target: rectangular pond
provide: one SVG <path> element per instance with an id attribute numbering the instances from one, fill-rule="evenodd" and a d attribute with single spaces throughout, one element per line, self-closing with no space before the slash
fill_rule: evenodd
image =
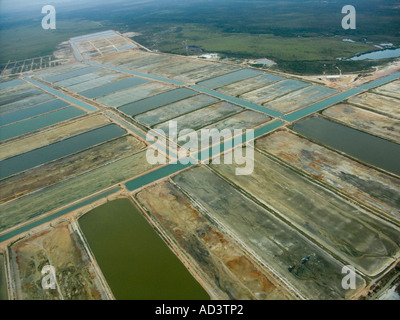
<path id="1" fill-rule="evenodd" d="M 70 90 L 76 92 L 81 92 L 94 88 L 111 83 L 111 82 L 119 79 L 124 77 L 124 75 L 120 73 L 112 73 L 104 76 L 99 77 L 95 79 L 79 83 L 80 84 L 70 85 L 72 86 L 67 86 L 68 90 Z"/>
<path id="2" fill-rule="evenodd" d="M 107 203 L 83 215 L 78 221 L 86 239 L 116 299 L 120 300 L 129 299 L 139 300 L 146 299 L 158 300 L 197 299 L 209 299 L 208 295 L 188 271 L 182 263 L 159 236 L 134 205 L 127 199 L 119 199 Z"/>
<path id="3" fill-rule="evenodd" d="M 8 81 L 4 82 L 1 82 L 0 85 L 0 90 L 5 89 L 9 87 L 15 86 L 23 84 L 25 84 L 25 82 L 23 80 L 19 79 L 16 79 Z"/>
<path id="4" fill-rule="evenodd" d="M 33 106 L 37 104 L 45 102 L 54 99 L 54 96 L 44 93 L 42 94 L 33 96 L 34 97 L 27 97 L 17 101 L 3 105 L 0 106 L 0 112 L 2 113 L 6 113 L 19 110 L 22 109 Z"/>
<path id="5" fill-rule="evenodd" d="M 6 125 L 15 122 L 27 119 L 36 116 L 56 110 L 67 106 L 69 104 L 64 101 L 60 100 L 55 100 L 44 103 L 28 108 L 1 115 L 0 116 L 0 126 Z"/>
<path id="6" fill-rule="evenodd" d="M 88 98 L 96 98 L 102 96 L 132 87 L 149 82 L 150 81 L 142 78 L 134 77 L 130 77 L 132 78 L 129 78 L 110 83 L 97 87 L 81 92 L 79 94 Z"/>
<path id="7" fill-rule="evenodd" d="M 400 155 L 400 145 L 390 141 L 372 135 L 343 125 L 320 117 L 310 117 L 293 124 L 293 130 L 311 139 L 348 154 L 363 161 L 398 175 L 400 175 L 400 167 L 399 163 Z"/>
<path id="8" fill-rule="evenodd" d="M 127 132 L 116 124 L 111 124 L 62 140 L 57 142 L 7 159 L 0 161 L 0 165 L 1 169 L 0 174 L 0 179 L 4 178 L 34 167 L 72 154 L 93 146 L 104 142 L 122 135 Z"/>
<path id="9" fill-rule="evenodd" d="M 28 88 L 26 88 L 22 90 L 17 90 L 13 92 L 9 92 L 0 94 L 0 106 L 8 104 L 13 103 L 22 99 L 35 96 L 40 95 L 44 92 L 36 88 L 26 87 Z"/>
<path id="10" fill-rule="evenodd" d="M 158 123 L 163 122 L 176 117 L 184 114 L 204 107 L 218 102 L 218 99 L 204 94 L 200 94 L 195 96 L 155 109 L 141 114 L 136 117 L 136 120 L 148 125 L 153 125 Z"/>
<path id="11" fill-rule="evenodd" d="M 29 119 L 24 120 L 17 123 L 4 126 L 0 128 L 0 141 L 2 141 L 15 137 L 38 130 L 51 125 L 70 119 L 80 116 L 86 113 L 80 109 L 71 106 L 50 113 L 42 115 Z"/>
<path id="12" fill-rule="evenodd" d="M 253 77 L 254 77 L 263 73 L 262 72 L 251 69 L 241 69 L 243 70 L 236 71 L 220 76 L 214 78 L 199 82 L 198 85 L 211 89 L 215 89 L 235 82 Z"/>
<path id="13" fill-rule="evenodd" d="M 293 111 L 311 104 L 322 99 L 337 93 L 337 90 L 329 88 L 316 85 L 313 85 L 290 93 L 267 103 L 265 106 L 274 110 L 276 110 L 286 114 Z"/>
<path id="14" fill-rule="evenodd" d="M 239 97 L 257 104 L 262 104 L 293 91 L 309 86 L 310 84 L 302 81 L 290 79 L 286 79 L 267 86 L 244 94 Z"/>
<path id="15" fill-rule="evenodd" d="M 185 88 L 180 88 L 172 90 L 163 93 L 124 105 L 118 109 L 127 114 L 132 116 L 151 110 L 155 109 L 159 107 L 193 96 L 197 94 L 196 91 Z"/>
<path id="16" fill-rule="evenodd" d="M 43 79 L 49 82 L 56 82 L 67 79 L 75 77 L 93 72 L 99 69 L 99 67 L 93 66 L 89 66 L 87 67 L 81 68 L 77 70 L 70 71 L 47 77 L 46 77 Z"/>

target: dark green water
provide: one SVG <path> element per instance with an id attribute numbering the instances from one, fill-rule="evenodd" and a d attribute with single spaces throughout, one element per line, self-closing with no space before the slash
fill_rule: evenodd
<path id="1" fill-rule="evenodd" d="M 297 132 L 333 148 L 346 153 L 361 160 L 396 174 L 400 175 L 400 145 L 395 143 L 369 134 L 343 125 L 320 117 L 312 117 L 299 121 L 293 125 L 293 129 Z"/>
<path id="2" fill-rule="evenodd" d="M 119 199 L 107 203 L 87 213 L 79 219 L 79 224 L 116 299 L 130 299 L 134 300 L 151 299 L 171 299 L 175 300 L 186 299 L 209 299 L 208 295 L 180 261 L 153 229 L 134 205 L 127 199 Z"/>

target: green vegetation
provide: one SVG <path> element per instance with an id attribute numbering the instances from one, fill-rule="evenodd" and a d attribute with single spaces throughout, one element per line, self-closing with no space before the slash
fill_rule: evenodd
<path id="1" fill-rule="evenodd" d="M 311 1 L 289 0 L 280 1 L 272 0 L 250 1 L 228 0 L 209 1 L 203 0 L 184 1 L 180 0 L 164 1 L 120 1 L 104 4 L 97 3 L 87 8 L 66 7 L 62 9 L 56 30 L 42 30 L 40 24 L 41 15 L 30 13 L 23 18 L 10 19 L 5 13 L 0 16 L 0 33 L 3 47 L 0 53 L 0 63 L 52 53 L 59 43 L 77 35 L 109 29 L 113 29 L 122 32 L 133 31 L 142 33 L 134 39 L 151 49 L 166 52 L 186 54 L 186 45 L 209 52 L 218 52 L 229 57 L 242 58 L 269 58 L 276 61 L 280 70 L 303 74 L 328 73 L 336 73 L 338 67 L 344 72 L 356 72 L 383 63 L 363 61 L 340 62 L 335 59 L 376 50 L 374 46 L 384 42 L 391 42 L 396 46 L 400 45 L 400 9 L 393 0 L 354 0 L 352 4 L 356 7 L 357 17 L 357 28 L 353 30 L 345 30 L 341 28 L 342 7 L 348 3 L 343 0 Z M 343 38 L 349 38 L 357 42 L 342 42 Z"/>
<path id="2" fill-rule="evenodd" d="M 21 60 L 34 57 L 52 54 L 61 42 L 66 41 L 72 37 L 87 33 L 110 29 L 113 26 L 107 25 L 103 25 L 99 22 L 84 20 L 73 20 L 57 20 L 57 29 L 53 30 L 43 30 L 39 21 L 32 23 L 31 21 L 25 24 L 21 24 L 7 28 L 3 28 L 0 33 L 0 39 L 2 48 L 0 51 L 0 63 L 6 63 L 9 61 Z"/>
<path id="3" fill-rule="evenodd" d="M 182 41 L 188 39 L 188 45 L 198 46 L 209 52 L 218 52 L 223 53 L 229 56 L 255 58 L 266 57 L 277 60 L 295 61 L 300 60 L 321 60 L 334 59 L 338 57 L 350 57 L 360 52 L 373 51 L 373 46 L 369 44 L 359 43 L 344 42 L 338 37 L 334 38 L 314 37 L 301 37 L 289 38 L 277 36 L 269 34 L 228 33 L 224 33 L 209 27 L 189 24 L 179 28 L 170 28 L 170 32 L 163 32 L 162 39 L 155 44 L 151 44 L 151 40 L 155 34 L 136 38 L 141 42 L 164 51 L 182 54 L 186 52 L 184 47 Z"/>

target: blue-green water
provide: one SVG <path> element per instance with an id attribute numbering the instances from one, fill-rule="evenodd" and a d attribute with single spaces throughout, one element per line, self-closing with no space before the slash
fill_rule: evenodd
<path id="1" fill-rule="evenodd" d="M 124 105 L 118 108 L 118 109 L 127 114 L 133 116 L 151 110 L 155 109 L 159 107 L 193 96 L 197 94 L 195 91 L 185 88 L 179 88 L 159 94 L 137 101 Z"/>
<path id="2" fill-rule="evenodd" d="M 86 67 L 71 71 L 66 72 L 52 76 L 46 77 L 44 79 L 49 82 L 56 82 L 74 77 L 80 76 L 81 75 L 90 73 L 95 71 L 99 69 L 99 67 L 92 66 L 90 67 Z"/>
<path id="3" fill-rule="evenodd" d="M 353 61 L 362 60 L 368 60 L 366 59 L 372 60 L 376 60 L 389 58 L 393 58 L 400 57 L 400 48 L 394 48 L 396 49 L 388 48 L 390 49 L 381 50 L 373 52 L 362 54 L 351 58 L 348 60 L 355 60 Z"/>
<path id="4" fill-rule="evenodd" d="M 66 108 L 54 111 L 53 112 L 28 119 L 12 124 L 0 127 L 0 141 L 2 141 L 32 132 L 57 123 L 80 116 L 85 114 L 85 112 L 77 108 L 71 106 Z"/>
<path id="5" fill-rule="evenodd" d="M 244 69 L 237 71 L 233 72 L 220 76 L 214 78 L 199 82 L 198 85 L 201 86 L 211 89 L 215 89 L 235 82 L 253 77 L 254 77 L 263 73 L 262 72 L 251 69 Z"/>
<path id="6" fill-rule="evenodd" d="M 33 80 L 32 79 L 28 77 L 24 77 L 24 79 L 33 84 L 54 95 L 71 103 L 81 107 L 87 110 L 88 111 L 94 111 L 98 109 L 81 101 L 77 99 L 73 98 L 54 89 L 40 82 Z"/>
<path id="7" fill-rule="evenodd" d="M 49 112 L 65 107 L 69 104 L 61 100 L 54 100 L 44 103 L 28 108 L 1 115 L 0 116 L 0 126 L 6 125 L 15 122 L 26 119 L 43 114 Z"/>
<path id="8" fill-rule="evenodd" d="M 110 83 L 81 92 L 79 94 L 88 98 L 96 98 L 102 96 L 132 87 L 149 82 L 150 81 L 142 78 L 135 77 L 131 77 L 133 78 L 129 78 L 114 82 Z"/>
<path id="9" fill-rule="evenodd" d="M 196 85 L 189 86 L 196 90 L 201 92 L 221 99 L 226 100 L 232 103 L 247 107 L 254 110 L 262 112 L 271 116 L 276 117 L 282 116 L 282 113 L 281 113 L 277 111 L 248 102 L 225 94 L 201 87 Z"/>
<path id="10" fill-rule="evenodd" d="M 145 219 L 136 207 L 127 199 L 119 199 L 107 203 L 83 215 L 78 221 L 86 239 L 116 299 L 122 300 L 129 299 L 135 300 L 150 299 L 154 300 L 209 299 L 209 296 Z"/>
<path id="11" fill-rule="evenodd" d="M 23 80 L 19 79 L 14 79 L 14 80 L 3 82 L 0 83 L 0 90 L 5 89 L 10 87 L 19 85 L 24 84 L 26 83 Z"/>
<path id="12" fill-rule="evenodd" d="M 180 86 L 185 84 L 185 83 L 178 81 L 153 75 L 143 73 L 126 69 L 104 65 L 95 62 L 89 61 L 85 61 L 86 64 L 95 66 L 99 66 L 107 68 L 111 70 L 117 71 L 120 72 L 128 73 L 136 76 L 143 77 L 154 80 L 168 83 Z"/>
<path id="13" fill-rule="evenodd" d="M 293 124 L 293 130 L 328 146 L 343 152 L 370 164 L 376 166 L 393 173 L 400 175 L 400 145 L 395 143 L 369 134 L 320 117 L 310 117 Z"/>
<path id="14" fill-rule="evenodd" d="M 295 121 L 301 118 L 319 111 L 327 107 L 342 101 L 354 95 L 362 92 L 363 91 L 357 88 L 355 88 L 338 94 L 316 103 L 302 109 L 289 114 L 281 118 L 290 122 Z"/>
<path id="15" fill-rule="evenodd" d="M 42 164 L 64 157 L 109 140 L 123 135 L 127 132 L 116 124 L 110 124 L 69 138 L 19 155 L 0 161 L 0 179 L 7 177 Z"/>

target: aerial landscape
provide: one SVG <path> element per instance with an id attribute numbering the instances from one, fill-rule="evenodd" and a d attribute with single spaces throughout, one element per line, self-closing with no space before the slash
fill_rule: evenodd
<path id="1" fill-rule="evenodd" d="M 309 0 L 217 1 L 149 0 L 86 1 L 0 0 L 0 275 L 0 300 L 396 300 L 400 300 L 400 2 L 396 0 Z"/>

